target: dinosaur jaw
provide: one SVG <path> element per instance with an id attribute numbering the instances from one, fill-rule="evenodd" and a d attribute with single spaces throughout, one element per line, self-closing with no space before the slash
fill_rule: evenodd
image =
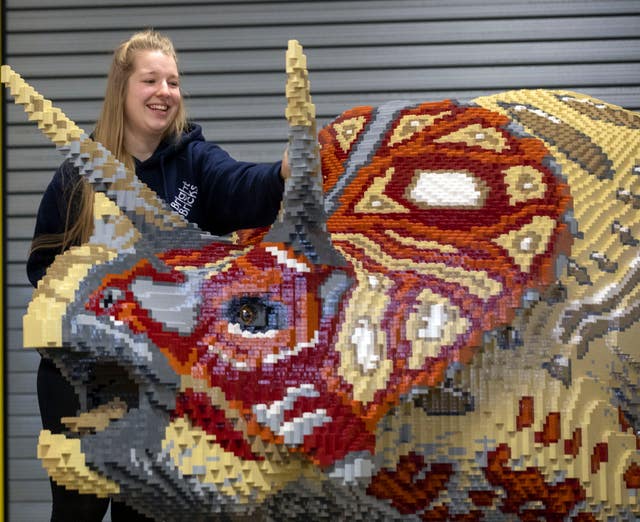
<path id="1" fill-rule="evenodd" d="M 96 454 L 91 448 L 100 447 L 92 442 L 92 438 L 102 438 L 107 432 L 114 433 L 113 428 L 119 425 L 126 425 L 129 414 L 138 408 L 140 388 L 134 379 L 130 378 L 122 368 L 115 363 L 97 364 L 88 357 L 63 356 L 63 352 L 55 350 L 54 362 L 61 368 L 62 372 L 78 393 L 82 409 L 74 416 L 61 417 L 60 422 L 67 429 L 62 433 L 52 433 L 48 430 L 41 430 L 38 442 L 38 457 L 49 475 L 56 483 L 84 494 L 95 494 L 98 498 L 120 494 L 121 488 L 102 461 L 108 461 L 109 455 L 103 451 Z M 122 451 L 128 453 L 129 446 L 137 444 L 135 440 L 121 438 L 108 452 L 114 453 Z M 42 351 L 45 356 L 51 356 L 51 351 Z M 81 382 L 76 379 L 80 374 L 84 377 Z"/>
<path id="2" fill-rule="evenodd" d="M 127 413 L 128 405 L 117 397 L 116 398 L 91 410 L 72 417 L 64 417 L 60 420 L 70 431 L 81 434 L 102 431 L 113 421 L 119 420 Z"/>
<path id="3" fill-rule="evenodd" d="M 63 434 L 53 434 L 48 430 L 42 430 L 38 439 L 37 455 L 48 474 L 57 484 L 63 485 L 68 489 L 76 490 L 82 494 L 93 494 L 99 497 L 104 497 L 120 493 L 120 488 L 118 484 L 103 475 L 92 470 L 86 465 L 86 457 L 81 448 L 81 440 L 76 438 L 69 438 Z"/>

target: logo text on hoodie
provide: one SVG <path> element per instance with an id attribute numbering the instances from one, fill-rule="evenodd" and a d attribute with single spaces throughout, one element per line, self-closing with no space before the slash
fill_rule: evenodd
<path id="1" fill-rule="evenodd" d="M 186 217 L 189 213 L 197 197 L 198 190 L 197 186 L 183 181 L 182 187 L 179 188 L 176 196 L 170 206 L 179 214 Z"/>

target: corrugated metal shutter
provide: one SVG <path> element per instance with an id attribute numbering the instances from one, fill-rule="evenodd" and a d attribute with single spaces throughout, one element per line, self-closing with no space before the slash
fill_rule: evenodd
<path id="1" fill-rule="evenodd" d="M 101 6 L 94 0 L 5 0 L 6 44 L 4 60 L 87 131 L 92 129 L 99 108 L 112 49 L 134 31 L 151 25 L 172 37 L 179 51 L 191 116 L 202 124 L 208 138 L 219 143 L 239 159 L 263 161 L 278 159 L 287 134 L 284 119 L 284 51 L 289 37 L 301 41 L 308 55 L 314 99 L 321 124 L 351 105 L 376 104 L 394 98 L 422 100 L 452 97 L 466 100 L 491 91 L 529 87 L 560 87 L 580 91 L 632 109 L 640 108 L 640 3 L 636 0 L 529 0 L 337 1 L 223 2 L 196 0 L 181 3 L 165 0 L 110 0 Z M 6 261 L 8 290 L 8 495 L 11 522 L 47 520 L 50 492 L 46 476 L 34 454 L 40 425 L 34 384 L 39 354 L 21 349 L 21 317 L 31 294 L 24 267 L 39 199 L 60 160 L 53 148 L 13 104 L 7 106 L 5 186 L 7 190 Z"/>

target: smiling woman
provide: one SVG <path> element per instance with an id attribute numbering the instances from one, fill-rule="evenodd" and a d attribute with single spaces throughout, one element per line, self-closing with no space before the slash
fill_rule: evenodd
<path id="1" fill-rule="evenodd" d="M 269 225 L 275 218 L 280 205 L 284 178 L 289 170 L 286 161 L 263 164 L 236 161 L 218 146 L 205 140 L 200 126 L 187 121 L 180 85 L 177 57 L 172 42 L 157 31 L 148 30 L 134 34 L 115 50 L 108 78 L 103 106 L 93 136 L 115 154 L 116 159 L 135 172 L 139 179 L 187 220 L 214 234 L 226 234 L 237 229 Z M 33 242 L 27 265 L 29 279 L 35 287 L 57 255 L 71 247 L 87 241 L 93 231 L 94 193 L 78 174 L 73 162 L 67 160 L 57 170 L 43 197 L 38 212 Z M 38 372 L 38 396 L 43 427 L 56 434 L 69 429 L 68 418 L 75 418 L 86 397 L 79 398 L 69 380 L 49 359 L 42 359 Z M 52 482 L 53 504 L 52 520 L 101 521 L 107 508 L 108 500 L 72 492 Z M 114 502 L 112 506 L 112 521 L 148 520 L 122 504 Z M 112 380 L 123 381 L 116 375 Z"/>

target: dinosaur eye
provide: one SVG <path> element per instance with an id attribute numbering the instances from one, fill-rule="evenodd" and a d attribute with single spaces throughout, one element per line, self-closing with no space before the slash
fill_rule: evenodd
<path id="1" fill-rule="evenodd" d="M 238 312 L 239 323 L 245 326 L 251 326 L 258 322 L 257 320 L 260 316 L 265 315 L 260 313 L 262 311 L 252 304 L 247 303 L 241 306 Z"/>
<path id="2" fill-rule="evenodd" d="M 117 302 L 122 296 L 122 291 L 117 288 L 107 288 L 103 291 L 99 306 L 103 309 L 107 309 Z"/>
<path id="3" fill-rule="evenodd" d="M 257 333 L 262 333 L 283 328 L 286 322 L 285 308 L 281 303 L 270 301 L 269 299 L 259 296 L 244 296 L 232 299 L 227 305 L 225 315 L 228 322 L 237 326 L 242 332 Z"/>

